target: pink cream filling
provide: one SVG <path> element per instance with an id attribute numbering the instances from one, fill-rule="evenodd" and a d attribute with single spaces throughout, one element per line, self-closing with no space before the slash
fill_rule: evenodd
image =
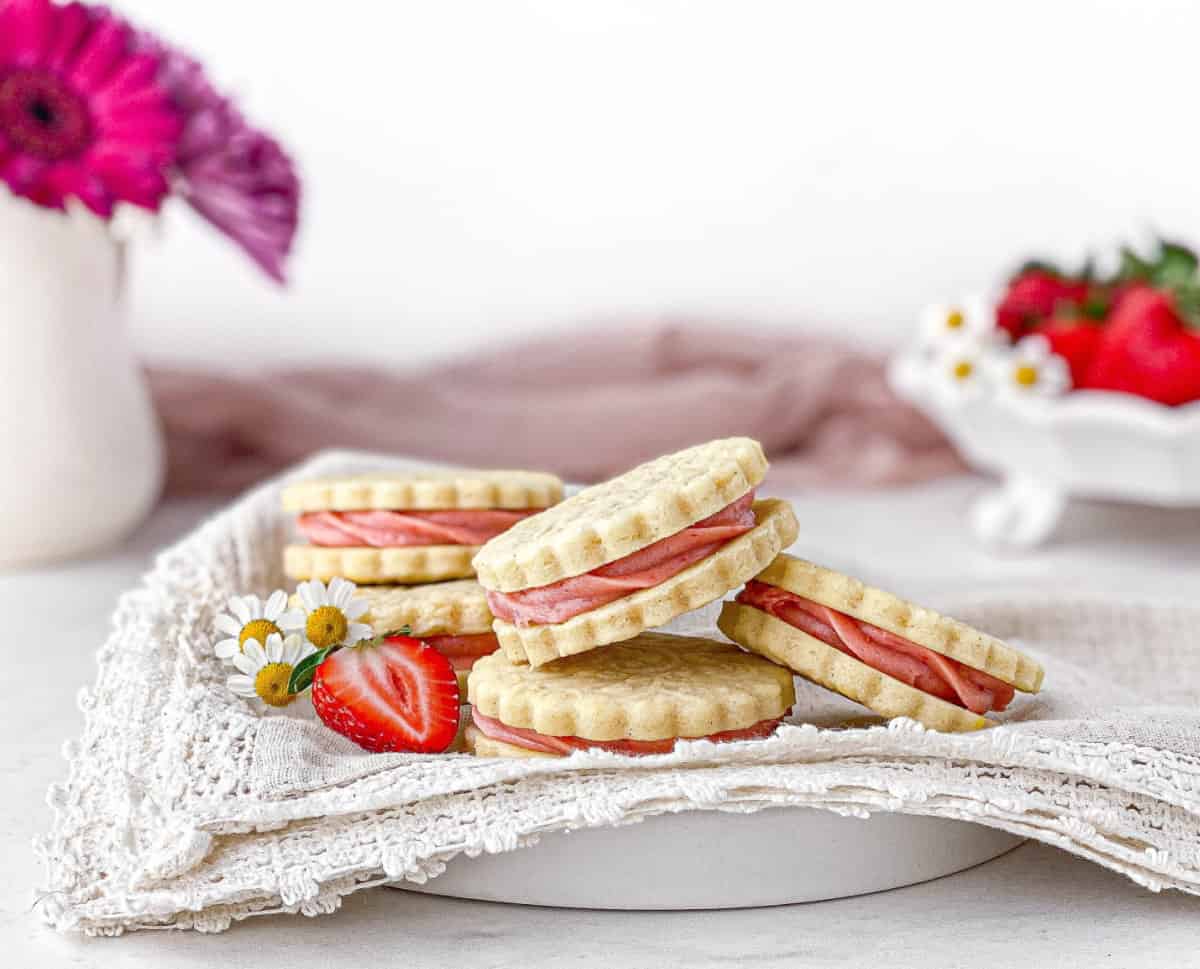
<path id="1" fill-rule="evenodd" d="M 384 510 L 309 513 L 300 516 L 297 523 L 299 531 L 315 545 L 330 547 L 366 546 L 379 548 L 392 547 L 446 545 L 480 545 L 503 532 L 522 519 L 543 509 L 534 509 L 514 511 L 493 509 L 477 510 L 404 511 Z"/>
<path id="2" fill-rule="evenodd" d="M 480 634 L 424 636 L 420 638 L 447 658 L 455 670 L 470 670 L 478 659 L 496 651 L 499 646 L 495 633 L 482 633 Z"/>
<path id="3" fill-rule="evenodd" d="M 487 597 L 491 610 L 496 617 L 519 626 L 559 623 L 640 590 L 658 585 L 718 550 L 724 545 L 758 525 L 753 510 L 753 490 L 714 515 L 629 555 L 582 575 L 570 577 L 548 585 L 511 592 L 488 591 Z"/>
<path id="4" fill-rule="evenodd" d="M 979 714 L 1004 710 L 1014 697 L 1014 687 L 985 672 L 968 666 L 885 630 L 775 586 L 752 580 L 736 598 L 739 603 L 762 610 L 899 681 Z"/>
<path id="5" fill-rule="evenodd" d="M 494 718 L 488 717 L 472 709 L 472 722 L 483 734 L 494 740 L 535 751 L 559 755 L 568 755 L 578 749 L 601 749 L 628 755 L 649 755 L 672 752 L 678 739 L 703 739 L 715 742 L 727 742 L 768 737 L 778 728 L 782 718 L 763 720 L 746 729 L 726 731 L 695 738 L 673 738 L 650 741 L 625 740 L 609 741 L 595 741 L 573 736 L 565 737 L 546 735 L 528 729 L 511 727 Z"/>

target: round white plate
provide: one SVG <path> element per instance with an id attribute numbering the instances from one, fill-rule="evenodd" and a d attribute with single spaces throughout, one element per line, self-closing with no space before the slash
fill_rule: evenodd
<path id="1" fill-rule="evenodd" d="M 813 809 L 779 808 L 744 814 L 698 811 L 652 817 L 639 824 L 547 834 L 533 847 L 501 854 L 451 860 L 445 873 L 423 885 L 397 884 L 397 888 L 454 897 L 556 907 L 639 910 L 670 910 L 753 907 L 847 897 L 914 884 L 972 867 L 1012 849 L 1024 839 L 997 830 L 957 821 L 882 812 L 864 820 Z"/>

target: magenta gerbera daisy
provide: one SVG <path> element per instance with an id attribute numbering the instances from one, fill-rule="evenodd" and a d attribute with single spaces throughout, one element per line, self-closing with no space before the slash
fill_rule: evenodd
<path id="1" fill-rule="evenodd" d="M 158 78 L 161 61 L 151 52 L 134 50 L 131 27 L 110 12 L 73 3 L 61 7 L 48 0 L 0 0 L 0 177 L 16 193 L 45 206 L 62 209 L 72 196 L 103 217 L 111 216 L 115 202 L 124 201 L 156 211 L 169 189 L 167 174 L 183 122 Z"/>

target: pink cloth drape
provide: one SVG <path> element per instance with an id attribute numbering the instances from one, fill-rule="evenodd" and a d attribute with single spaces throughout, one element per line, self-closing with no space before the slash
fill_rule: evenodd
<path id="1" fill-rule="evenodd" d="M 881 359 L 816 336 L 775 330 L 676 324 L 561 333 L 470 355 L 412 373 L 351 367 L 282 371 L 250 378 L 160 368 L 150 370 L 151 387 L 165 428 L 169 458 L 168 490 L 174 494 L 235 492 L 323 447 L 362 448 L 484 467 L 523 467 L 551 470 L 571 480 L 596 481 L 654 456 L 711 438 L 744 434 L 762 441 L 772 461 L 771 483 L 778 487 L 842 484 L 862 486 L 915 482 L 963 468 L 941 433 L 886 388 Z"/>

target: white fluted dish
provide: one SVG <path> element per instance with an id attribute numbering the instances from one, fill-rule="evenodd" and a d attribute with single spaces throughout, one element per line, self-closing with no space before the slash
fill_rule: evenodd
<path id="1" fill-rule="evenodd" d="M 1050 537 L 1070 497 L 1100 498 L 1171 507 L 1200 506 L 1200 402 L 1172 408 L 1128 394 L 1083 390 L 1052 398 L 1020 399 L 1010 394 L 982 394 L 961 399 L 941 392 L 929 380 L 927 367 L 915 351 L 896 356 L 889 365 L 888 380 L 895 391 L 935 420 L 971 466 L 1003 476 L 1001 488 L 981 498 L 971 510 L 971 526 L 979 538 L 993 544 L 1030 548 Z"/>

